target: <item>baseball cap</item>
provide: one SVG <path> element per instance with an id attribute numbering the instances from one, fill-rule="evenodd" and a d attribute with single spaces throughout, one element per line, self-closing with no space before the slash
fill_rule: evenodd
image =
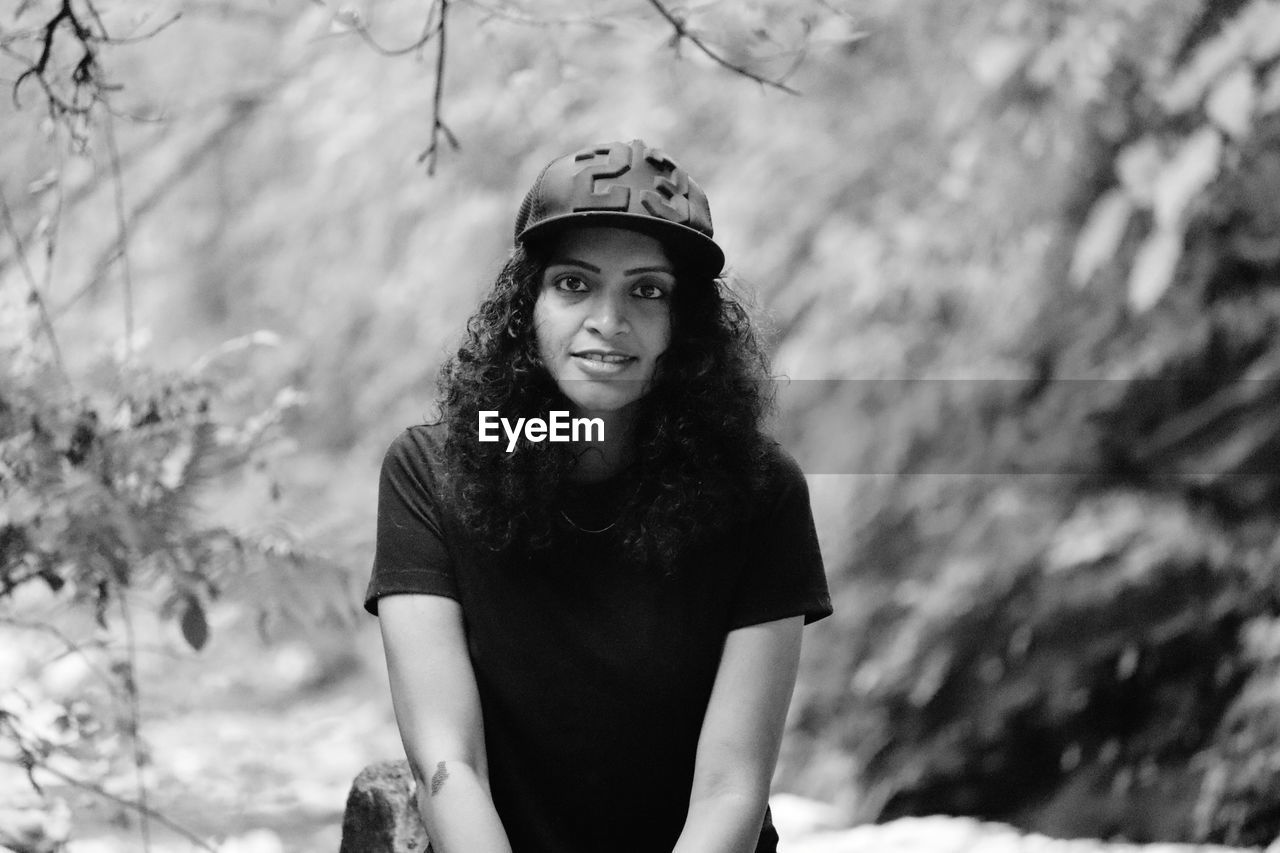
<path id="1" fill-rule="evenodd" d="M 521 205 L 515 224 L 515 242 L 527 244 L 542 242 L 570 226 L 612 226 L 636 230 L 659 239 L 675 256 L 672 261 L 688 267 L 695 275 L 717 276 L 723 268 L 726 257 L 714 240 L 711 216 L 706 195 L 687 173 L 663 152 L 638 139 L 628 142 L 613 142 L 590 146 L 552 161 L 543 169 Z"/>

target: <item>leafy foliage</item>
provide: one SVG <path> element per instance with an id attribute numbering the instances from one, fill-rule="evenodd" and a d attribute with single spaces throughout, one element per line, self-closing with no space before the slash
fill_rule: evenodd
<path id="1" fill-rule="evenodd" d="M 1058 116 L 1074 101 L 1087 144 L 1072 169 L 1080 181 L 1064 198 L 1066 224 L 1045 260 L 1055 284 L 1014 349 L 1027 366 L 1018 382 L 972 382 L 942 404 L 931 389 L 902 404 L 896 471 L 906 478 L 888 491 L 851 560 L 877 569 L 845 594 L 865 598 L 853 629 L 874 632 L 842 660 L 852 691 L 817 706 L 846 720 L 839 743 L 853 754 L 861 782 L 858 809 L 867 817 L 946 812 L 1005 819 L 1053 834 L 1265 844 L 1280 832 L 1277 819 L 1275 626 L 1280 616 L 1276 379 L 1280 254 L 1271 238 L 1277 213 L 1274 154 L 1280 144 L 1273 80 L 1280 53 L 1275 2 L 1095 5 L 1033 35 L 1055 12 L 1021 19 L 1019 59 L 1006 64 L 1005 92 L 1041 91 L 1036 110 Z M 1076 64 L 1101 34 L 1103 60 L 1056 79 L 1037 76 L 1051 54 Z"/>
<path id="2" fill-rule="evenodd" d="M 72 399 L 45 370 L 23 375 L 10 371 L 0 379 L 0 459 L 4 462 L 4 561 L 0 568 L 0 594 L 8 598 L 26 584 L 39 582 L 77 602 L 90 604 L 103 625 L 115 595 L 134 586 L 163 591 L 165 611 L 177 615 L 198 634 L 203 604 L 218 597 L 228 565 L 243 566 L 247 553 L 264 548 L 222 526 L 200 526 L 197 497 L 212 479 L 244 467 L 271 436 L 283 411 L 270 412 L 250 429 L 215 422 L 211 409 L 217 389 L 199 378 L 157 374 L 140 367 L 117 365 L 91 399 Z"/>
<path id="3" fill-rule="evenodd" d="M 545 160 L 578 142 L 640 135 L 676 152 L 712 196 L 719 238 L 778 329 L 777 371 L 804 381 L 778 428 L 812 472 L 874 472 L 813 485 L 838 613 L 813 629 L 781 770 L 781 786 L 839 800 L 860 818 L 944 810 L 1003 817 L 1051 833 L 1265 841 L 1276 829 L 1276 426 L 1276 3 L 1130 0 L 705 3 L 671 10 L 730 59 L 801 90 L 800 99 L 726 83 L 726 73 L 646 4 L 453 2 L 443 116 L 461 144 L 427 181 L 417 158 L 431 138 L 433 68 L 367 49 L 423 33 L 423 5 L 373 0 L 341 7 L 180 2 L 185 17 L 145 44 L 98 45 L 118 111 L 168 119 L 162 124 L 116 122 L 126 224 L 134 250 L 132 304 L 121 296 L 112 152 L 101 138 L 47 136 L 44 112 L 0 110 L 5 127 L 27 128 L 0 145 L 0 171 L 30 190 L 13 213 L 63 341 L 100 341 L 129 309 L 167 362 L 179 363 L 266 324 L 280 333 L 272 356 L 242 371 L 155 376 L 112 367 L 92 402 L 64 390 L 57 370 L 23 355 L 4 391 L 13 411 L 40 413 L 40 436 L 22 413 L 3 432 L 48 488 L 50 518 L 82 530 L 66 544 L 36 530 L 37 496 L 0 544 L 18 595 L 61 582 L 59 596 L 98 608 L 97 579 L 109 581 L 103 616 L 113 628 L 119 593 L 157 589 L 165 618 L 193 645 L 220 624 L 209 605 L 237 594 L 269 613 L 321 615 L 335 607 L 289 535 L 197 521 L 200 494 L 257 521 L 263 504 L 217 482 L 217 471 L 250 472 L 256 410 L 226 406 L 245 387 L 299 386 L 308 398 L 303 418 L 284 399 L 263 422 L 286 426 L 301 444 L 282 485 L 308 544 L 329 540 L 359 578 L 368 553 L 374 464 L 392 433 L 427 412 L 432 375 L 507 249 L 513 203 Z M 90 714 L 46 708 L 42 738 L 95 743 L 73 720 L 112 720 L 105 703 Z M 106 18 L 110 33 L 145 33 L 167 18 Z M 0 255 L 1 284 L 17 282 L 17 263 Z M 160 422 L 140 425 L 155 398 Z M 84 564 L 58 562 L 72 548 Z"/>
<path id="4" fill-rule="evenodd" d="M 0 631 L 20 639 L 27 670 L 4 699 L 4 756 L 30 772 L 30 784 L 120 783 L 130 757 L 141 780 L 151 759 L 138 736 L 138 680 L 131 621 L 156 615 L 195 650 L 213 641 L 228 615 L 246 609 L 264 624 L 282 617 L 313 623 L 349 612 L 355 599 L 348 579 L 367 558 L 369 453 L 390 425 L 421 416 L 428 403 L 417 385 L 432 373 L 446 328 L 456 328 L 473 300 L 479 252 L 503 246 L 492 216 L 525 165 L 546 159 L 538 144 L 592 137 L 596 120 L 580 112 L 576 129 L 565 128 L 563 102 L 528 94 L 635 41 L 633 61 L 689 70 L 687 59 L 772 80 L 798 70 L 811 33 L 835 45 L 859 40 L 852 27 L 814 27 L 840 15 L 814 3 L 798 18 L 779 8 L 685 10 L 656 2 L 584 10 L 576 3 L 408 3 L 318 4 L 268 10 L 251 3 L 31 0 L 0 33 L 0 66 L 21 97 L 0 100 L 0 122 L 17 129 L 0 147 L 5 254 L 0 252 L 0 296 L 11 301 L 12 341 L 0 382 L 5 507 L 0 542 Z M 434 105 L 413 56 L 391 61 L 376 50 L 406 32 L 439 54 Z M 247 487 L 286 431 L 304 447 L 265 495 Z M 85 661 L 97 687 L 71 698 L 48 686 L 65 660 Z M 264 323 L 278 330 L 268 358 L 238 362 L 234 342 L 252 339 Z M 528 139 L 493 132 L 490 110 L 531 117 Z M 101 342 L 117 335 L 125 329 L 117 358 L 94 368 Z M 34 598 L 58 611 L 55 620 L 17 618 Z M 443 166 L 433 184 L 420 179 L 423 146 Z M 582 31 L 604 33 L 578 58 L 574 38 Z M 195 366 L 183 371 L 147 370 L 142 359 Z M 349 567 L 313 556 L 320 549 L 352 559 Z M 451 53 L 444 63 L 444 9 L 448 8 Z M 427 209 L 447 211 L 439 223 L 423 224 Z M 261 388 L 290 388 L 263 402 Z M 146 814 L 142 787 L 132 805 Z M 460 153 L 435 143 L 455 139 Z M 503 38 L 517 49 L 492 49 Z"/>
<path id="5" fill-rule="evenodd" d="M 330 612 L 349 611 L 347 589 L 330 567 L 302 553 L 278 536 L 241 532 L 210 521 L 201 499 L 215 484 L 256 464 L 281 440 L 281 420 L 297 397 L 283 392 L 264 410 L 219 421 L 215 414 L 224 393 L 203 372 L 161 373 L 134 363 L 109 362 L 94 372 L 88 393 L 74 393 L 69 380 L 44 358 L 38 337 L 31 334 L 4 348 L 0 365 L 0 630 L 28 654 L 32 674 L 0 690 L 0 758 L 26 771 L 34 792 L 42 791 L 40 780 L 98 789 L 125 762 L 148 763 L 140 740 L 134 610 L 142 602 L 178 625 L 190 648 L 199 651 L 210 638 L 209 607 L 225 597 L 252 604 L 264 617 L 275 609 L 305 620 L 313 617 L 307 602 L 321 599 Z M 51 688 L 46 669 L 70 658 L 84 662 L 95 686 L 71 692 Z M 90 613 L 97 629 L 77 623 L 76 613 Z M 131 805 L 149 816 L 144 791 Z M 258 603 L 257 594 L 274 587 L 275 597 Z M 23 319 L 19 311 L 4 319 L 19 327 Z M 302 590 L 289 597 L 279 589 Z"/>

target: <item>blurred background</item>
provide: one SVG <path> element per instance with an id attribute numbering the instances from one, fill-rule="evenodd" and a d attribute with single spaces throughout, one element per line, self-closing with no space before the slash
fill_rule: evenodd
<path id="1" fill-rule="evenodd" d="M 768 331 L 780 396 L 772 428 L 807 472 L 837 614 L 811 628 L 774 790 L 828 802 L 843 825 L 925 814 L 971 815 L 1057 836 L 1264 844 L 1280 835 L 1280 347 L 1280 3 L 1273 0 L 754 0 L 750 2 L 291 0 L 19 0 L 0 11 L 0 752 L 0 844 L 19 850 L 198 849 L 193 839 L 228 850 L 336 850 L 346 788 L 365 763 L 400 756 L 375 621 L 358 610 L 371 559 L 378 462 L 394 435 L 430 414 L 437 368 L 508 253 L 516 205 L 544 163 L 584 143 L 641 137 L 671 153 L 706 189 L 734 279 Z"/>

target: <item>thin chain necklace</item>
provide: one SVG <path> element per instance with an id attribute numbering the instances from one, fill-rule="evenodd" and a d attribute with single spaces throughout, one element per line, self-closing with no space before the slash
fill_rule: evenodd
<path id="1" fill-rule="evenodd" d="M 575 522 L 561 509 L 559 512 L 562 518 L 574 528 L 582 533 L 595 534 L 603 533 L 615 527 L 618 521 L 621 517 L 621 513 L 609 524 L 603 528 L 595 529 L 584 528 Z"/>
<path id="2" fill-rule="evenodd" d="M 641 484 L 637 483 L 635 488 L 632 493 L 623 503 L 613 521 L 601 528 L 597 529 L 586 528 L 580 525 L 571 518 L 562 508 L 558 510 L 562 518 L 572 527 L 581 532 L 589 534 L 598 534 L 606 532 L 615 527 L 621 519 L 625 511 L 626 507 L 635 497 L 638 493 Z"/>

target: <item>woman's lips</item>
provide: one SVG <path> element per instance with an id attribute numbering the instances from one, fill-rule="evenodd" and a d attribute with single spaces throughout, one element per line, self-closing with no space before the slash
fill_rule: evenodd
<path id="1" fill-rule="evenodd" d="M 591 375 L 604 376 L 614 375 L 620 373 L 628 368 L 638 360 L 636 357 L 618 353 L 588 352 L 571 353 L 571 358 L 580 370 Z"/>

